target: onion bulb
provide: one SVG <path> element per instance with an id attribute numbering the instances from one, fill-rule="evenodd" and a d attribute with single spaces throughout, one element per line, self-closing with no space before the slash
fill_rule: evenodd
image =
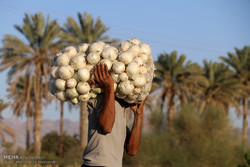
<path id="1" fill-rule="evenodd" d="M 54 78 L 58 78 L 59 77 L 58 73 L 58 69 L 60 68 L 54 66 L 53 68 L 52 66 L 51 72 L 51 76 Z"/>
<path id="2" fill-rule="evenodd" d="M 79 82 L 77 85 L 77 91 L 81 94 L 85 94 L 89 92 L 90 90 L 90 85 L 86 82 Z"/>
<path id="3" fill-rule="evenodd" d="M 69 65 L 70 58 L 69 58 L 67 54 L 63 54 L 59 56 L 58 56 L 56 61 L 56 65 L 61 66 Z"/>
<path id="4" fill-rule="evenodd" d="M 140 94 L 141 92 L 141 88 L 137 87 L 135 87 L 133 91 L 134 94 Z"/>
<path id="5" fill-rule="evenodd" d="M 133 92 L 134 86 L 128 81 L 124 82 L 120 82 L 118 85 L 118 88 L 121 93 L 125 95 L 127 95 Z"/>
<path id="6" fill-rule="evenodd" d="M 85 53 L 88 49 L 89 45 L 87 43 L 84 43 L 80 44 L 78 48 L 79 52 Z"/>
<path id="7" fill-rule="evenodd" d="M 119 75 L 115 73 L 111 73 L 111 77 L 112 77 L 114 83 L 118 83 L 119 81 Z"/>
<path id="8" fill-rule="evenodd" d="M 119 80 L 123 81 L 127 81 L 129 79 L 128 75 L 124 72 L 119 75 Z"/>
<path id="9" fill-rule="evenodd" d="M 74 98 L 69 101 L 73 104 L 78 104 L 79 102 L 77 98 Z"/>
<path id="10" fill-rule="evenodd" d="M 76 98 L 78 95 L 78 93 L 76 89 L 74 88 L 69 88 L 67 89 L 66 90 L 66 95 L 71 99 Z"/>
<path id="11" fill-rule="evenodd" d="M 112 61 L 116 60 L 118 52 L 118 51 L 115 47 L 111 46 L 106 48 L 105 48 L 102 53 L 102 57 L 105 59 L 108 59 Z"/>
<path id="12" fill-rule="evenodd" d="M 57 89 L 61 90 L 65 90 L 66 85 L 66 81 L 62 79 L 58 78 L 57 80 L 56 78 L 55 84 Z"/>
<path id="13" fill-rule="evenodd" d="M 70 88 L 74 88 L 77 84 L 77 80 L 73 78 L 71 78 L 67 80 L 66 85 L 66 86 Z"/>
<path id="14" fill-rule="evenodd" d="M 90 52 L 87 57 L 88 64 L 89 63 L 93 65 L 97 64 L 100 60 L 100 54 L 95 52 Z"/>
<path id="15" fill-rule="evenodd" d="M 79 79 L 84 82 L 88 81 L 90 77 L 90 73 L 88 69 L 84 68 L 80 69 L 79 69 L 77 73 L 78 73 Z"/>
<path id="16" fill-rule="evenodd" d="M 64 53 L 66 53 L 70 59 L 75 56 L 76 56 L 77 52 L 76 48 L 73 46 L 69 46 L 64 49 Z"/>
<path id="17" fill-rule="evenodd" d="M 128 64 L 132 62 L 134 58 L 134 56 L 132 52 L 128 51 L 124 52 L 120 54 L 118 59 L 119 59 L 120 62 L 122 62 L 127 65 Z"/>
<path id="18" fill-rule="evenodd" d="M 99 52 L 99 53 L 103 51 L 103 48 L 105 44 L 104 42 L 99 41 L 97 42 L 96 42 L 90 45 L 89 51 L 92 52 Z"/>
<path id="19" fill-rule="evenodd" d="M 128 65 L 126 69 L 126 73 L 129 74 L 127 75 L 131 77 L 139 74 L 139 67 L 137 63 L 133 62 L 129 64 Z"/>
<path id="20" fill-rule="evenodd" d="M 102 64 L 106 64 L 108 68 L 108 70 L 110 70 L 112 66 L 112 62 L 108 59 L 103 59 L 100 61 Z"/>
<path id="21" fill-rule="evenodd" d="M 140 87 L 145 85 L 146 84 L 146 80 L 145 76 L 141 75 L 137 75 L 139 76 L 136 76 L 133 78 L 134 82 L 133 82 L 135 86 Z"/>
<path id="22" fill-rule="evenodd" d="M 131 52 L 132 52 L 135 57 L 139 56 L 139 55 L 141 51 L 139 46 L 137 45 L 134 45 L 130 46 L 131 47 L 127 50 Z"/>
<path id="23" fill-rule="evenodd" d="M 146 54 L 142 54 L 139 56 L 143 61 L 145 64 L 148 60 L 149 56 Z"/>
<path id="24" fill-rule="evenodd" d="M 92 85 L 91 90 L 93 92 L 99 94 L 103 92 L 104 91 L 103 88 L 97 87 L 96 85 Z"/>
<path id="25" fill-rule="evenodd" d="M 120 50 L 123 52 L 127 51 L 131 45 L 132 44 L 128 41 L 123 41 L 120 45 Z"/>
<path id="26" fill-rule="evenodd" d="M 143 66 L 139 68 L 139 74 L 147 74 L 148 73 L 148 69 L 145 67 Z"/>
<path id="27" fill-rule="evenodd" d="M 64 102 L 68 100 L 68 98 L 65 92 L 63 91 L 59 91 L 61 92 L 57 92 L 55 95 L 55 97 L 59 100 Z"/>
<path id="28" fill-rule="evenodd" d="M 133 62 L 137 63 L 139 66 L 139 67 L 143 65 L 144 63 L 144 62 L 141 57 L 138 57 L 134 58 Z"/>
<path id="29" fill-rule="evenodd" d="M 90 94 L 89 93 L 82 95 L 78 96 L 79 101 L 83 101 L 84 102 L 89 100 L 90 98 Z"/>
<path id="30" fill-rule="evenodd" d="M 142 54 L 151 55 L 151 49 L 149 45 L 144 43 L 142 43 L 138 46 L 140 46 L 141 52 Z"/>
<path id="31" fill-rule="evenodd" d="M 83 68 L 86 66 L 85 58 L 85 54 L 83 53 L 81 54 L 80 54 L 74 57 L 70 60 L 70 65 L 76 70 Z"/>
<path id="32" fill-rule="evenodd" d="M 121 62 L 118 62 L 118 61 L 114 63 L 112 67 L 113 72 L 116 72 L 114 73 L 119 74 L 125 71 L 125 64 Z"/>
<path id="33" fill-rule="evenodd" d="M 136 45 L 140 45 L 140 40 L 136 38 L 131 38 L 133 39 L 129 39 L 130 43 Z"/>
<path id="34" fill-rule="evenodd" d="M 73 76 L 74 72 L 74 69 L 69 65 L 65 65 L 67 66 L 61 66 L 58 70 L 58 74 L 61 79 L 69 79 Z"/>

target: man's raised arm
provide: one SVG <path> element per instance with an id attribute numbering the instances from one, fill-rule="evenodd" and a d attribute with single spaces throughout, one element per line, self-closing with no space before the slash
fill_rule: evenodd
<path id="1" fill-rule="evenodd" d="M 105 133 L 111 133 L 115 119 L 115 104 L 114 85 L 113 81 L 108 71 L 108 68 L 106 64 L 104 65 L 101 63 L 100 63 L 96 65 L 95 68 L 94 72 L 95 80 L 92 80 L 93 83 L 99 86 L 104 87 L 105 91 L 105 98 L 103 108 L 100 113 L 99 116 L 98 121 L 100 126 Z"/>
<path id="2" fill-rule="evenodd" d="M 141 139 L 141 135 L 143 119 L 143 107 L 145 102 L 147 98 L 140 104 L 136 104 L 130 105 L 130 108 L 133 110 L 134 114 L 134 121 L 133 126 L 131 132 L 130 132 L 128 128 L 127 133 L 125 144 L 125 148 L 126 152 L 130 155 L 136 155 L 139 149 Z"/>

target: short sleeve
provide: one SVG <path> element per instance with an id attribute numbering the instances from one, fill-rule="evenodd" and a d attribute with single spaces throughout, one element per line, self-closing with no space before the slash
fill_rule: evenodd
<path id="1" fill-rule="evenodd" d="M 95 117 L 99 117 L 99 114 L 103 107 L 104 103 L 104 96 L 105 95 L 101 94 L 96 97 L 97 98 L 91 99 L 89 100 L 87 105 L 87 109 L 89 113 L 89 115 L 94 115 Z"/>

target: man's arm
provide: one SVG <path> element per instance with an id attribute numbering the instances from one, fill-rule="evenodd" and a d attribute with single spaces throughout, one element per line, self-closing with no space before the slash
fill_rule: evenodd
<path id="1" fill-rule="evenodd" d="M 110 75 L 106 64 L 104 65 L 101 63 L 100 63 L 96 65 L 94 73 L 95 78 L 95 82 L 94 80 L 92 80 L 94 84 L 96 84 L 99 86 L 104 87 L 105 91 L 105 98 L 103 108 L 100 112 L 98 120 L 100 126 L 105 133 L 110 133 L 112 130 L 115 119 L 115 105 L 114 88 L 114 84 L 111 76 Z"/>
<path id="2" fill-rule="evenodd" d="M 141 139 L 141 135 L 143 119 L 143 106 L 147 98 L 140 104 L 130 105 L 132 106 L 130 106 L 134 113 L 134 121 L 133 126 L 131 132 L 128 129 L 125 143 L 125 148 L 126 152 L 130 155 L 136 155 L 139 149 Z"/>

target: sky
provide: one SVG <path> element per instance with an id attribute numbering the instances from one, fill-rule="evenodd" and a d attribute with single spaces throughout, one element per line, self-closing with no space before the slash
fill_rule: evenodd
<path id="1" fill-rule="evenodd" d="M 21 0 L 0 0 L 0 18 L 1 22 L 0 31 L 1 40 L 5 34 L 13 34 L 25 40 L 14 28 L 15 23 L 21 26 L 25 13 L 34 14 L 41 11 L 45 16 L 49 15 L 50 20 L 56 19 L 62 26 L 66 21 L 67 17 L 71 16 L 77 20 L 77 12 L 81 13 L 86 12 L 92 15 L 95 19 L 100 16 L 103 23 L 110 28 L 106 34 L 113 38 L 119 38 L 121 41 L 135 37 L 146 43 L 150 44 L 152 51 L 152 55 L 156 61 L 158 55 L 165 52 L 170 53 L 175 50 L 178 51 L 178 55 L 185 54 L 188 60 L 199 63 L 201 66 L 203 60 L 220 61 L 218 56 L 227 56 L 227 52 L 234 52 L 234 48 L 242 48 L 247 45 L 250 45 L 250 0 L 241 0 L 237 1 L 233 0 L 189 0 L 183 1 L 177 0 L 173 1 L 167 0 L 147 0 L 131 0 L 121 1 L 109 0 L 105 1 L 91 0 L 92 1 L 80 0 L 63 1 L 55 0 Z M 60 115 L 59 110 L 54 103 L 45 108 L 43 114 L 43 119 L 59 119 Z M 0 73 L 0 97 L 8 102 L 6 78 L 7 80 L 7 71 Z M 78 111 L 69 112 L 68 108 L 66 107 L 65 117 L 75 121 L 79 121 L 79 115 Z M 10 108 L 3 112 L 3 117 L 13 117 Z M 237 124 L 242 124 L 238 120 Z"/>

